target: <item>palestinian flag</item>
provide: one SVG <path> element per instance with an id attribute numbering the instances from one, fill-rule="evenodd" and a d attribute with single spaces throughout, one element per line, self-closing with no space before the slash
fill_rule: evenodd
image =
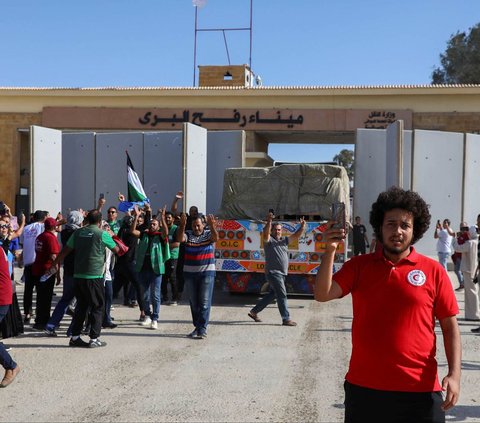
<path id="1" fill-rule="evenodd" d="M 127 156 L 127 172 L 128 194 L 128 202 L 144 202 L 148 200 L 143 188 L 142 184 L 137 174 L 134 169 L 133 165 L 128 152 L 126 152 Z"/>
<path id="2" fill-rule="evenodd" d="M 128 187 L 127 200 L 120 203 L 118 207 L 120 211 L 127 211 L 133 209 L 134 205 L 138 205 L 140 208 L 143 207 L 145 203 L 149 203 L 150 201 L 147 197 L 137 173 L 135 171 L 130 157 L 127 150 L 126 152 L 127 158 L 127 183 Z"/>

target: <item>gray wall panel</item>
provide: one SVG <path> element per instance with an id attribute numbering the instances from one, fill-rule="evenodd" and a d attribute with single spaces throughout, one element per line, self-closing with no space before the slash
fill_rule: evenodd
<path id="1" fill-rule="evenodd" d="M 403 158 L 403 121 L 397 121 L 387 126 L 386 132 L 386 155 L 385 159 L 386 167 L 386 187 L 395 186 L 403 186 Z"/>
<path id="2" fill-rule="evenodd" d="M 413 135 L 411 130 L 403 130 L 403 164 L 404 168 L 403 173 L 403 189 L 411 189 L 411 182 L 412 160 L 412 139 Z"/>
<path id="3" fill-rule="evenodd" d="M 95 198 L 98 198 L 100 193 L 104 193 L 106 200 L 106 208 L 113 205 L 118 206 L 117 194 L 121 191 L 126 197 L 127 193 L 127 175 L 126 156 L 125 152 L 127 149 L 135 169 L 141 181 L 143 182 L 143 133 L 139 132 L 132 132 L 130 133 L 97 133 L 96 140 L 96 175 Z"/>
<path id="4" fill-rule="evenodd" d="M 244 163 L 244 159 L 243 155 L 245 140 L 245 131 L 210 131 L 207 137 L 207 212 L 215 214 L 220 207 L 222 198 L 224 173 L 226 168 L 238 167 L 242 167 Z"/>
<path id="5" fill-rule="evenodd" d="M 355 177 L 354 198 L 353 213 L 351 217 L 360 216 L 367 229 L 369 241 L 372 233 L 372 229 L 369 223 L 369 214 L 372 204 L 377 198 L 379 193 L 386 189 L 386 166 L 385 162 L 386 154 L 386 130 L 364 129 L 358 129 L 357 132 L 355 148 Z"/>
<path id="6" fill-rule="evenodd" d="M 415 130 L 413 141 L 413 171 L 412 190 L 417 191 L 430 206 L 430 211 L 432 218 L 430 228 L 421 240 L 416 245 L 417 251 L 427 255 L 436 256 L 436 241 L 433 237 L 434 226 L 437 220 L 450 219 L 455 229 L 461 220 L 463 172 L 463 134 L 434 131 Z"/>
<path id="7" fill-rule="evenodd" d="M 182 141 L 183 137 L 182 132 L 144 132 L 144 188 L 147 195 L 151 201 L 154 214 L 160 208 L 166 205 L 169 211 L 176 192 L 182 190 L 183 185 L 182 156 L 183 152 L 182 147 Z"/>
<path id="8" fill-rule="evenodd" d="M 466 220 L 471 225 L 476 223 L 477 215 L 480 214 L 480 185 L 479 181 L 480 169 L 480 135 L 474 134 L 466 134 L 465 153 L 465 175 L 464 198 L 464 211 L 463 220 Z"/>
<path id="9" fill-rule="evenodd" d="M 95 197 L 95 132 L 84 132 L 82 133 L 63 133 L 62 138 L 62 164 L 63 186 L 62 210 L 65 214 L 69 209 L 75 209 L 82 208 L 86 210 L 90 209 L 96 206 L 97 200 Z"/>

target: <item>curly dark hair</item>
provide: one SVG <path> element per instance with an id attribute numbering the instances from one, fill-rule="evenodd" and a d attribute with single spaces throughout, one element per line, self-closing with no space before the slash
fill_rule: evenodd
<path id="1" fill-rule="evenodd" d="M 421 238 L 428 229 L 430 224 L 431 216 L 429 212 L 429 207 L 417 192 L 402 189 L 398 187 L 392 187 L 386 191 L 379 194 L 376 202 L 372 204 L 372 208 L 370 212 L 370 223 L 378 240 L 382 241 L 381 228 L 383 224 L 385 213 L 393 209 L 403 209 L 413 214 L 413 233 L 412 244 L 416 243 Z"/>

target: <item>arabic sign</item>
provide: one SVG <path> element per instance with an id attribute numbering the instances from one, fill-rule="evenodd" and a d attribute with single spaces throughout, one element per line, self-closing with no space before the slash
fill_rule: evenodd
<path id="1" fill-rule="evenodd" d="M 208 117 L 208 114 L 203 112 L 193 112 L 190 118 L 190 110 L 184 110 L 181 116 L 177 118 L 177 113 L 170 116 L 163 117 L 156 114 L 152 115 L 151 111 L 145 113 L 145 115 L 138 120 L 140 124 L 154 127 L 163 123 L 170 123 L 173 127 L 178 123 L 185 123 L 189 122 L 201 126 L 208 124 L 235 124 L 242 129 L 246 127 L 247 123 L 279 125 L 286 125 L 287 128 L 292 128 L 296 125 L 303 125 L 303 117 L 301 114 L 295 117 L 291 114 L 287 117 L 282 117 L 282 111 L 276 111 L 275 117 L 262 117 L 259 110 L 249 115 L 242 114 L 236 109 L 234 109 L 231 117 L 212 116 Z"/>
<path id="2" fill-rule="evenodd" d="M 307 131 L 354 131 L 358 128 L 369 128 L 384 129 L 389 124 L 399 119 L 403 120 L 405 129 L 411 129 L 412 123 L 412 112 L 408 110 L 377 109 L 373 110 L 345 109 L 244 109 L 236 107 L 219 109 L 200 108 L 187 108 L 175 109 L 159 108 L 141 109 L 137 108 L 45 107 L 42 113 L 42 125 L 55 128 L 86 129 L 175 130 L 181 130 L 184 123 L 191 123 L 212 130 L 257 130 L 290 131 L 298 130 Z"/>

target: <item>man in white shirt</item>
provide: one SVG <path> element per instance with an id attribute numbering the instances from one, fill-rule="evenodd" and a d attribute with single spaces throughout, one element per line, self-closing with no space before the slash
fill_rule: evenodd
<path id="1" fill-rule="evenodd" d="M 434 238 L 438 240 L 436 248 L 439 259 L 440 264 L 447 270 L 447 261 L 448 257 L 452 254 L 451 246 L 453 237 L 455 236 L 455 232 L 450 228 L 450 219 L 444 219 L 443 224 L 444 225 L 440 224 L 440 220 L 437 221 L 437 223 L 434 234 Z"/>
<path id="2" fill-rule="evenodd" d="M 23 256 L 25 285 L 24 292 L 24 298 L 23 302 L 24 306 L 24 321 L 27 325 L 30 323 L 32 311 L 32 300 L 34 285 L 34 279 L 32 273 L 32 266 L 35 260 L 36 255 L 35 252 L 35 240 L 44 230 L 44 222 L 47 217 L 47 213 L 45 211 L 37 210 L 33 215 L 33 222 L 25 227 L 23 233 Z"/>

